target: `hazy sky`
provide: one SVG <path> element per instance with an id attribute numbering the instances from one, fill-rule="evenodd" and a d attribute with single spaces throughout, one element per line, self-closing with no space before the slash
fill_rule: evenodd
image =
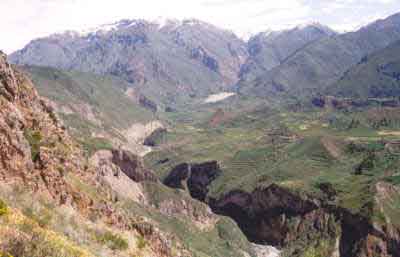
<path id="1" fill-rule="evenodd" d="M 281 29 L 308 22 L 320 22 L 340 31 L 353 29 L 376 19 L 385 17 L 400 11 L 400 0 L 0 0 L 0 29 L 1 33 L 0 48 L 8 53 L 21 48 L 31 40 L 40 37 L 56 32 L 67 30 L 81 30 L 127 18 L 142 18 L 152 20 L 162 17 L 182 19 L 187 18 L 197 18 L 231 30 L 240 35 L 271 29 Z"/>

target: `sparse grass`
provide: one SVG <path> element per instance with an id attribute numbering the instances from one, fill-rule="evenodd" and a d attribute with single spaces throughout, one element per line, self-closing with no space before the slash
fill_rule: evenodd
<path id="1" fill-rule="evenodd" d="M 12 210 L 7 214 L 5 219 L 0 222 L 0 252 L 5 256 L 18 256 L 41 257 L 88 257 L 93 255 L 75 245 L 66 238 L 50 230 L 44 229 L 33 220 L 23 215 L 18 210 Z"/>
<path id="2" fill-rule="evenodd" d="M 101 125 L 92 123 L 85 117 L 85 113 L 78 113 L 62 114 L 61 117 L 66 125 L 70 128 L 72 132 L 77 132 L 82 135 L 88 136 L 91 132 L 95 132 L 103 129 L 112 134 L 115 128 L 120 130 L 126 129 L 134 123 L 139 122 L 147 122 L 151 120 L 152 116 L 151 112 L 135 103 L 134 101 L 125 96 L 124 91 L 132 85 L 119 78 L 111 76 L 104 76 L 73 71 L 60 71 L 55 69 L 42 67 L 23 67 L 30 76 L 40 94 L 54 101 L 60 106 L 68 107 L 74 109 L 80 109 L 80 104 L 88 104 L 91 108 L 95 116 L 101 123 Z"/>
<path id="3" fill-rule="evenodd" d="M 96 234 L 96 240 L 101 243 L 107 245 L 107 247 L 108 247 L 113 250 L 117 250 L 122 251 L 128 249 L 129 246 L 127 240 L 125 239 L 121 236 L 117 234 L 115 234 L 109 231 L 106 232 L 98 234 Z"/>
<path id="4" fill-rule="evenodd" d="M 46 228 L 51 224 L 52 220 L 52 215 L 50 211 L 44 208 L 43 208 L 37 213 L 34 211 L 32 207 L 28 207 L 23 210 L 23 214 L 27 217 L 31 219 L 36 222 L 37 222 L 38 225 L 43 228 Z"/>

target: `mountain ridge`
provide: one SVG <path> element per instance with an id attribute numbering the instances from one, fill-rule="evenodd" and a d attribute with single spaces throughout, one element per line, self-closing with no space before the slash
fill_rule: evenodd
<path id="1" fill-rule="evenodd" d="M 324 38 L 316 42 L 309 45 L 289 58 L 285 60 L 285 62 L 262 75 L 256 77 L 249 83 L 239 83 L 238 87 L 241 88 L 243 93 L 250 93 L 262 96 L 285 94 L 292 96 L 303 96 L 314 92 L 320 90 L 338 80 L 344 72 L 359 61 L 367 54 L 382 49 L 400 38 L 400 14 L 395 14 L 383 20 L 379 20 L 357 31 Z"/>

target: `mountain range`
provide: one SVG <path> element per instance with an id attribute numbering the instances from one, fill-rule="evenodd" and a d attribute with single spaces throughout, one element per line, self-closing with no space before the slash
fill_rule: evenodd
<path id="1" fill-rule="evenodd" d="M 0 239 L 0 256 L 24 256 L 35 248 L 39 251 L 33 257 L 55 256 L 53 252 L 66 252 L 60 256 L 249 257 L 400 257 L 400 14 L 395 14 L 351 32 L 339 33 L 319 23 L 306 24 L 285 30 L 262 32 L 245 41 L 231 32 L 199 20 L 168 21 L 160 23 L 143 20 L 125 20 L 82 32 L 69 31 L 33 40 L 25 47 L 9 56 L 12 66 L 0 55 L 0 160 Z"/>
<path id="2" fill-rule="evenodd" d="M 226 89 L 237 80 L 238 73 L 241 65 L 247 57 L 245 43 L 230 32 L 215 27 L 209 24 L 195 20 L 186 20 L 180 23 L 168 22 L 162 26 L 142 20 L 125 20 L 107 27 L 108 30 L 101 29 L 97 31 L 85 34 L 80 34 L 76 32 L 68 32 L 32 41 L 28 46 L 12 55 L 9 59 L 17 64 L 47 66 L 67 70 L 74 70 L 119 76 L 123 78 L 149 97 L 164 103 L 175 103 L 182 99 L 188 102 L 192 96 L 205 96 L 211 93 Z"/>
<path id="3" fill-rule="evenodd" d="M 244 94 L 251 94 L 264 97 L 269 95 L 286 94 L 298 96 L 324 89 L 334 83 L 351 67 L 359 62 L 364 57 L 400 39 L 400 15 L 396 14 L 383 20 L 376 21 L 354 32 L 340 34 L 318 23 L 309 24 L 284 31 L 259 33 L 245 42 L 230 32 L 198 20 L 168 21 L 162 25 L 142 20 L 125 20 L 84 33 L 68 32 L 32 41 L 23 49 L 11 55 L 10 60 L 19 65 L 48 66 L 65 70 L 73 70 L 118 76 L 131 83 L 133 88 L 164 106 L 191 102 L 193 98 L 206 96 L 210 94 L 224 91 L 237 90 Z"/>

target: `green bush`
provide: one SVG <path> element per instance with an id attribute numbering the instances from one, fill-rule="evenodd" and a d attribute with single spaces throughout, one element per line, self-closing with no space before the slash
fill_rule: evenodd
<path id="1" fill-rule="evenodd" d="M 110 249 L 115 250 L 124 250 L 128 249 L 128 242 L 123 238 L 119 235 L 111 233 L 111 232 L 108 231 L 100 235 L 97 235 L 97 241 L 101 243 L 106 244 Z"/>
<path id="2" fill-rule="evenodd" d="M 40 154 L 40 149 L 42 138 L 41 132 L 39 131 L 35 131 L 28 129 L 27 128 L 24 132 L 24 135 L 28 142 L 30 146 L 31 150 L 31 155 L 32 161 L 36 162 L 39 158 Z"/>
<path id="3" fill-rule="evenodd" d="M 8 210 L 8 208 L 6 204 L 1 200 L 0 201 L 0 216 L 2 216 L 6 214 L 7 214 Z"/>

